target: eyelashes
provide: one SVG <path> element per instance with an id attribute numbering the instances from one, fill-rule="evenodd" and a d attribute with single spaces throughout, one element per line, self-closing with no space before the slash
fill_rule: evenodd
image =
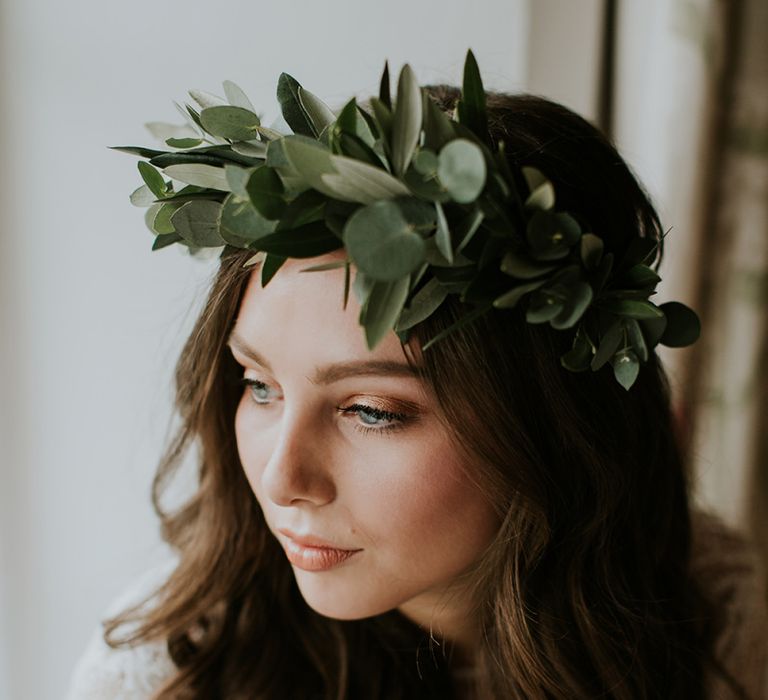
<path id="1" fill-rule="evenodd" d="M 353 424 L 353 428 L 364 434 L 382 434 L 395 432 L 403 429 L 413 416 L 403 413 L 388 411 L 378 407 L 360 403 L 355 403 L 347 406 L 337 406 L 336 409 L 339 414 L 352 418 L 358 418 Z M 258 406 L 269 406 L 273 400 L 281 396 L 265 383 L 258 380 L 246 377 L 240 377 L 239 382 L 248 392 L 253 403 Z"/>

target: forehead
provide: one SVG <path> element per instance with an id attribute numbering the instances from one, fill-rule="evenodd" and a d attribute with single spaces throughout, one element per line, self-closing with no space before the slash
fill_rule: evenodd
<path id="1" fill-rule="evenodd" d="M 265 287 L 261 287 L 259 267 L 252 272 L 239 308 L 234 333 L 246 342 L 273 357 L 277 353 L 280 357 L 305 358 L 313 363 L 349 359 L 372 359 L 403 360 L 404 353 L 397 335 L 392 331 L 371 351 L 367 347 L 363 328 L 358 322 L 361 307 L 351 289 L 345 309 L 344 304 L 345 271 L 343 267 L 329 270 L 305 272 L 304 268 L 345 259 L 343 251 L 335 252 L 309 259 L 288 259 Z M 354 280 L 355 271 L 353 267 L 351 274 Z"/>

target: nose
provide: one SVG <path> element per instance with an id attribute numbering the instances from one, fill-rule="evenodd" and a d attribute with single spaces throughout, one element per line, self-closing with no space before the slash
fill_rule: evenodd
<path id="1" fill-rule="evenodd" d="M 277 505 L 284 506 L 307 504 L 322 506 L 332 501 L 336 495 L 335 485 L 329 468 L 332 456 L 323 428 L 312 416 L 305 415 L 301 409 L 290 410 L 286 407 L 283 412 L 278 429 L 278 436 L 261 476 L 262 493 Z"/>

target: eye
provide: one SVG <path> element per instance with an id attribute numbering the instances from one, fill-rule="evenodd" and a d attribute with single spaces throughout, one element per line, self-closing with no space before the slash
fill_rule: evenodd
<path id="1" fill-rule="evenodd" d="M 381 433 L 390 432 L 404 428 L 409 416 L 403 413 L 399 413 L 388 411 L 375 407 L 362 404 L 353 404 L 347 407 L 338 407 L 339 412 L 348 416 L 356 417 L 360 420 L 355 422 L 354 428 L 364 433 Z"/>
<path id="2" fill-rule="evenodd" d="M 252 399 L 256 404 L 263 405 L 269 404 L 273 398 L 279 398 L 279 394 L 268 385 L 262 381 L 247 377 L 242 377 L 241 382 L 247 389 Z"/>

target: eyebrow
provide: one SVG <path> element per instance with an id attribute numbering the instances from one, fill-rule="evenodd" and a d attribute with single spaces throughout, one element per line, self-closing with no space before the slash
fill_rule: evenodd
<path id="1" fill-rule="evenodd" d="M 387 360 L 362 360 L 333 363 L 315 368 L 315 373 L 309 380 L 315 384 L 328 385 L 351 377 L 362 376 L 398 376 L 410 378 L 418 378 L 419 374 L 417 369 L 406 363 Z M 233 331 L 227 341 L 227 345 L 235 349 L 241 354 L 258 364 L 273 374 L 272 368 L 266 358 L 253 348 L 249 346 Z"/>

